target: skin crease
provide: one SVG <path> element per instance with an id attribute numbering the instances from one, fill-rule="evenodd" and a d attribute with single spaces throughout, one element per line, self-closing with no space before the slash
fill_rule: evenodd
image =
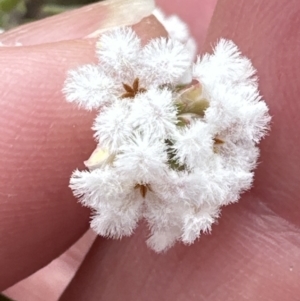
<path id="1" fill-rule="evenodd" d="M 298 137 L 299 120 L 296 115 L 299 104 L 296 97 L 300 79 L 299 72 L 299 18 L 300 4 L 295 1 L 283 0 L 271 2 L 266 0 L 243 1 L 237 0 L 219 0 L 209 29 L 204 49 L 210 52 L 211 46 L 220 37 L 233 39 L 239 46 L 244 54 L 250 57 L 258 71 L 261 91 L 269 106 L 273 119 L 271 135 L 264 140 L 261 145 L 262 152 L 254 186 L 250 192 L 243 195 L 241 202 L 225 208 L 218 225 L 214 226 L 212 235 L 201 236 L 200 241 L 189 247 L 178 245 L 162 255 L 157 255 L 146 248 L 144 241 L 147 234 L 145 227 L 140 227 L 132 238 L 116 241 L 97 239 L 75 278 L 60 300 L 144 300 L 174 300 L 178 301 L 195 300 L 243 300 L 268 301 L 297 300 L 300 293 L 299 282 L 300 278 L 299 197 L 298 178 L 297 173 L 300 167 Z M 65 205 L 63 225 L 52 229 L 54 223 L 46 219 L 49 224 L 47 229 L 44 219 L 48 216 L 46 211 L 32 226 L 31 230 L 40 227 L 39 236 L 30 238 L 35 247 L 27 257 L 26 272 L 36 270 L 44 259 L 36 263 L 36 250 L 47 251 L 45 257 L 49 259 L 63 249 L 71 234 L 71 226 L 75 234 L 74 215 L 85 216 L 82 209 L 74 209 L 70 198 L 69 205 Z M 22 202 L 15 200 L 14 207 L 9 206 L 7 197 L 0 209 L 1 232 L 3 222 L 7 227 L 3 233 L 19 233 L 9 245 L 6 240 L 7 255 L 15 249 L 16 256 L 24 253 L 24 245 L 30 237 L 23 238 L 23 245 L 18 241 L 24 233 L 8 223 L 7 213 L 16 211 Z M 70 150 L 74 157 L 59 172 L 67 178 L 67 172 L 61 172 L 70 166 L 78 166 L 92 145 L 81 145 Z M 92 117 L 82 113 L 78 135 L 88 135 L 88 121 Z M 46 238 L 55 237 L 55 244 L 42 248 L 47 238 L 39 244 L 35 240 L 41 240 L 42 233 L 46 233 Z M 13 170 L 19 168 L 11 158 L 4 167 Z M 30 224 L 26 216 L 20 216 L 22 228 Z M 20 270 L 13 270 L 12 279 L 21 279 Z M 57 232 L 63 226 L 64 231 L 70 227 L 63 239 Z M 8 194 L 9 188 L 6 184 L 0 191 Z M 42 195 L 46 195 L 44 186 L 39 186 Z M 72 118 L 72 109 L 68 108 L 68 118 Z M 12 262 L 6 266 L 5 271 L 12 269 Z M 23 142 L 19 149 L 24 149 L 29 146 Z M 63 133 L 69 137 L 70 129 L 66 129 Z M 36 214 L 28 215 L 32 219 L 37 219 Z M 53 200 L 45 208 L 52 208 Z M 71 50 L 67 55 L 71 56 L 75 49 Z M 93 56 L 81 58 L 87 61 Z M 50 142 L 57 148 L 59 143 Z M 192 12 L 196 11 L 195 6 L 190 8 Z M 74 117 L 81 113 L 75 110 Z M 65 106 L 60 99 L 59 106 Z M 78 225 L 77 233 L 82 232 Z M 4 250 L 1 243 L 0 251 Z M 22 210 L 26 210 L 27 204 Z"/>

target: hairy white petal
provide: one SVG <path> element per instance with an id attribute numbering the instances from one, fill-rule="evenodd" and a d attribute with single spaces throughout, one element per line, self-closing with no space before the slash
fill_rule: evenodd
<path id="1" fill-rule="evenodd" d="M 139 76 L 143 81 L 152 85 L 159 85 L 176 82 L 184 75 L 187 70 L 191 65 L 191 60 L 189 52 L 186 49 L 183 44 L 173 39 L 159 38 L 150 41 L 143 49 L 140 57 L 141 63 L 141 67 L 138 71 L 140 72 Z"/>
<path id="2" fill-rule="evenodd" d="M 69 71 L 67 79 L 64 84 L 63 93 L 65 94 L 67 102 L 73 102 L 84 108 L 88 110 L 96 109 L 104 105 L 111 103 L 111 94 L 116 90 L 116 86 L 114 80 L 106 75 L 98 66 L 94 65 L 85 65 L 75 70 Z"/>
<path id="3" fill-rule="evenodd" d="M 135 199 L 131 200 L 126 199 L 122 199 L 116 204 L 106 204 L 99 206 L 98 210 L 95 212 L 91 222 L 91 228 L 97 233 L 102 236 L 107 237 L 118 239 L 124 236 L 130 236 L 133 232 L 141 215 L 140 216 L 141 206 L 143 204 Z"/>
<path id="4" fill-rule="evenodd" d="M 200 169 L 195 171 L 201 185 L 201 192 L 198 199 L 197 205 L 205 204 L 209 205 L 210 204 L 216 206 L 221 206 L 236 201 L 232 198 L 234 194 L 232 194 L 233 185 L 237 185 L 237 190 L 242 190 L 247 189 L 239 182 L 235 182 L 239 180 L 238 175 L 236 170 L 228 168 L 224 168 L 222 165 L 222 160 L 223 159 L 219 158 L 219 164 L 214 164 L 214 166 L 205 170 Z"/>
<path id="5" fill-rule="evenodd" d="M 145 93 L 138 95 L 135 100 L 132 104 L 132 109 L 129 117 L 128 122 L 131 123 L 132 127 L 142 132 L 147 133 L 151 133 L 157 137 L 166 139 L 172 134 L 176 131 L 177 114 L 177 110 L 174 103 L 173 98 L 172 92 L 165 89 L 161 90 L 151 89 Z"/>
<path id="6" fill-rule="evenodd" d="M 167 155 L 165 151 L 165 144 L 161 141 L 157 140 L 151 136 L 140 133 L 141 134 L 136 134 L 133 138 L 119 148 L 120 153 L 116 157 L 114 162 L 114 166 L 118 174 L 130 177 L 134 177 L 139 184 L 146 184 L 150 182 L 155 178 L 159 176 L 163 176 L 166 167 Z"/>
<path id="7" fill-rule="evenodd" d="M 154 232 L 151 237 L 147 240 L 147 244 L 149 248 L 153 249 L 155 252 L 159 253 L 165 251 L 166 251 L 175 244 L 176 240 L 178 240 L 180 236 L 180 234 L 178 230 L 178 228 L 173 228 L 171 229 L 166 230 L 168 231 L 160 232 Z"/>
<path id="8" fill-rule="evenodd" d="M 198 202 L 199 196 L 201 189 L 201 183 L 197 177 L 195 173 L 190 173 L 185 171 L 179 172 L 170 169 L 167 175 L 164 180 L 158 178 L 155 182 L 155 187 L 157 195 L 162 199 L 169 204 L 175 203 L 179 203 L 188 202 L 186 203 Z"/>
<path id="9" fill-rule="evenodd" d="M 100 38 L 97 44 L 97 54 L 102 67 L 108 73 L 112 76 L 120 80 L 121 79 L 125 82 L 133 80 L 135 70 L 137 67 L 137 61 L 138 57 L 141 47 L 141 41 L 133 30 L 129 27 L 120 27 L 104 33 Z"/>
<path id="10" fill-rule="evenodd" d="M 177 155 L 175 157 L 181 165 L 186 164 L 191 171 L 194 167 L 206 166 L 209 161 L 213 160 L 214 152 L 214 129 L 208 124 L 200 120 L 197 120 L 190 125 L 183 128 L 175 137 L 175 141 L 173 147 L 174 151 Z"/>
<path id="11" fill-rule="evenodd" d="M 262 101 L 257 102 L 247 106 L 242 107 L 239 111 L 240 117 L 243 121 L 243 126 L 244 127 L 240 128 L 239 137 L 241 139 L 247 139 L 252 140 L 257 143 L 266 135 L 269 129 L 269 124 L 271 120 L 266 103 Z"/>
<path id="12" fill-rule="evenodd" d="M 174 200 L 165 198 L 165 199 L 161 198 L 158 192 L 163 184 L 165 179 L 160 179 L 161 185 L 157 185 L 158 180 L 151 183 L 151 190 L 147 195 L 147 201 L 145 202 L 145 206 L 143 214 L 144 217 L 147 221 L 152 233 L 155 231 L 164 231 L 168 228 L 179 227 L 181 222 L 180 220 L 182 212 L 184 212 L 184 208 L 185 204 L 182 202 L 178 202 L 178 198 Z"/>
<path id="13" fill-rule="evenodd" d="M 114 200 L 115 196 L 121 195 L 126 192 L 126 187 L 121 182 L 119 177 L 113 169 L 107 167 L 103 169 L 96 169 L 90 172 L 88 171 L 83 171 L 75 170 L 72 175 L 70 181 L 70 187 L 73 191 L 73 194 L 80 200 L 83 205 L 94 208 L 98 206 L 100 202 L 105 203 L 109 203 Z"/>
<path id="14" fill-rule="evenodd" d="M 258 142 L 266 133 L 269 127 L 270 117 L 268 113 L 268 109 L 265 103 L 261 99 L 256 88 L 252 86 L 241 85 L 234 88 L 223 84 L 219 84 L 217 89 L 211 90 L 208 98 L 210 99 L 210 106 L 205 112 L 205 121 L 209 124 L 213 125 L 219 133 L 226 135 L 225 138 L 237 141 L 238 139 L 251 140 Z"/>
<path id="15" fill-rule="evenodd" d="M 211 166 L 208 166 L 204 169 L 194 169 L 193 172 L 188 172 L 184 171 L 180 172 L 170 171 L 170 172 L 163 182 L 162 180 L 155 182 L 155 190 L 157 194 L 161 199 L 184 204 L 200 206 L 204 204 L 211 204 L 220 206 L 235 201 L 231 199 L 232 195 L 230 191 L 231 186 L 235 184 L 231 179 L 234 175 L 234 180 L 239 179 L 235 175 L 234 171 L 229 169 L 227 170 L 223 168 L 221 163 L 222 161 L 220 157 L 219 164 L 215 164 L 212 162 Z M 240 190 L 246 190 L 244 186 Z"/>
<path id="16" fill-rule="evenodd" d="M 221 39 L 216 46 L 212 55 L 206 53 L 203 57 L 199 57 L 195 65 L 194 70 L 194 74 L 195 78 L 199 80 L 202 84 L 207 85 L 212 88 L 214 84 L 221 83 L 225 83 L 228 85 L 232 84 L 236 84 L 245 82 L 248 84 L 255 84 L 256 80 L 254 76 L 256 72 L 252 65 L 250 60 L 242 56 L 236 45 L 231 41 Z"/>
<path id="17" fill-rule="evenodd" d="M 191 244 L 200 236 L 201 232 L 210 232 L 212 224 L 214 223 L 216 218 L 218 218 L 220 211 L 219 207 L 211 206 L 206 206 L 199 209 L 193 209 L 185 214 L 184 219 L 183 232 L 182 237 L 182 241 L 186 244 Z"/>
<path id="18" fill-rule="evenodd" d="M 228 192 L 226 199 L 223 200 L 222 205 L 227 205 L 231 203 L 237 202 L 240 197 L 240 194 L 246 191 L 251 188 L 253 180 L 253 173 L 249 171 L 246 171 L 242 169 L 234 169 L 229 172 L 229 176 L 228 181 L 227 179 L 229 189 Z"/>
<path id="19" fill-rule="evenodd" d="M 224 143 L 219 150 L 219 155 L 224 158 L 223 163 L 224 168 L 234 168 L 232 169 L 240 168 L 246 171 L 252 171 L 256 167 L 257 161 L 259 154 L 259 149 L 256 147 L 254 142 L 245 140 L 235 141 L 234 142 L 229 139 L 227 139 Z"/>
<path id="20" fill-rule="evenodd" d="M 132 135 L 132 128 L 128 122 L 128 118 L 130 111 L 130 103 L 125 99 L 116 101 L 108 108 L 106 108 L 102 111 L 99 114 L 96 118 L 93 127 L 93 129 L 95 132 L 94 136 L 102 147 L 109 149 L 113 152 L 117 151 L 119 147 L 126 143 Z"/>
<path id="21" fill-rule="evenodd" d="M 183 203 L 176 203 L 172 202 L 168 199 L 160 199 L 157 195 L 157 186 L 152 184 L 153 192 L 150 192 L 146 202 L 143 216 L 147 220 L 149 227 L 151 231 L 151 237 L 147 240 L 147 244 L 150 248 L 159 253 L 165 251 L 174 245 L 176 241 L 180 239 L 182 226 L 182 213 L 185 212 Z"/>

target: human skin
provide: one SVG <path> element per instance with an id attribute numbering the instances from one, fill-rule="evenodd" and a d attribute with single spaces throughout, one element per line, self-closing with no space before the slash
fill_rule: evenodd
<path id="1" fill-rule="evenodd" d="M 0 48 L 1 81 L 0 88 L 2 95 L 0 102 L 1 153 L 0 164 L 2 172 L 0 176 L 1 207 L 0 212 L 1 227 L 0 265 L 4 272 L 0 276 L 0 291 L 32 273 L 59 255 L 78 239 L 88 229 L 89 211 L 76 204 L 68 185 L 70 173 L 77 165 L 82 167 L 82 162 L 88 157 L 95 146 L 91 126 L 95 113 L 88 113 L 66 102 L 61 92 L 67 71 L 81 65 L 97 61 L 94 52 L 96 40 L 87 38 L 19 47 L 6 47 Z M 149 39 L 168 34 L 154 17 L 150 17 L 133 27 L 145 44 Z"/>
<path id="2" fill-rule="evenodd" d="M 261 155 L 253 189 L 243 195 L 239 203 L 224 208 L 218 225 L 214 225 L 212 235 L 202 235 L 200 240 L 191 246 L 176 245 L 165 254 L 156 254 L 146 248 L 144 241 L 147 233 L 142 225 L 132 237 L 117 241 L 97 239 L 61 300 L 103 300 L 107 301 L 158 300 L 192 301 L 243 300 L 267 301 L 298 300 L 300 293 L 300 238 L 299 234 L 300 212 L 298 171 L 300 167 L 298 130 L 300 123 L 297 113 L 300 107 L 297 97 L 300 83 L 300 43 L 299 20 L 300 3 L 288 0 L 269 1 L 265 0 L 219 0 L 201 52 L 211 51 L 211 46 L 221 37 L 232 39 L 251 60 L 258 71 L 261 93 L 268 104 L 273 118 L 271 134 L 261 143 Z M 0 286 L 4 288 L 36 271 L 71 245 L 87 228 L 88 212 L 76 204 L 67 186 L 70 171 L 88 157 L 94 146 L 89 129 L 94 115 L 76 109 L 63 101 L 60 91 L 65 71 L 71 67 L 93 61 L 93 40 L 70 41 L 53 44 L 40 45 L 22 49 L 1 49 L 0 64 L 3 73 L 0 88 L 3 94 L 0 99 L 1 143 L 2 154 L 0 164 L 5 173 L 1 174 L 0 244 L 0 267 L 4 266 L 5 275 L 0 275 Z M 188 6 L 191 20 L 197 19 L 202 3 L 191 0 Z M 161 27 L 150 35 L 164 34 Z M 150 32 L 141 25 L 140 35 Z M 179 1 L 169 5 L 175 10 Z"/>

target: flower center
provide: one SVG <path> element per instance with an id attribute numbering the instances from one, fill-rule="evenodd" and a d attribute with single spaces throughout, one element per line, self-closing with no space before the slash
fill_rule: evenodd
<path id="1" fill-rule="evenodd" d="M 136 184 L 134 188 L 137 189 L 139 189 L 141 194 L 143 198 L 145 198 L 148 190 L 151 191 L 152 191 L 150 185 L 148 184 Z"/>
<path id="2" fill-rule="evenodd" d="M 139 78 L 136 78 L 131 86 L 127 84 L 123 83 L 123 87 L 125 91 L 126 92 L 121 95 L 122 100 L 124 98 L 134 98 L 138 93 L 142 93 L 146 92 L 146 90 L 145 88 L 141 88 L 139 84 Z"/>

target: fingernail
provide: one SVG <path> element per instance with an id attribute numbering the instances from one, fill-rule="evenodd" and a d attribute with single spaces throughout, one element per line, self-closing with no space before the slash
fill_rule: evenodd
<path id="1" fill-rule="evenodd" d="M 145 17 L 150 15 L 153 11 L 155 7 L 155 3 L 154 0 L 110 0 L 103 2 L 103 6 L 105 6 L 108 11 L 108 18 L 101 24 L 101 28 L 88 35 L 86 38 L 91 38 L 99 36 L 103 32 L 110 28 L 117 26 L 123 26 L 135 24 L 142 20 Z"/>

